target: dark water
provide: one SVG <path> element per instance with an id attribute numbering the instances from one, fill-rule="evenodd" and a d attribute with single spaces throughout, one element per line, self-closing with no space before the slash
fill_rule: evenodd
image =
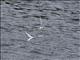
<path id="1" fill-rule="evenodd" d="M 0 25 L 1 31 L 1 60 L 80 60 L 80 17 L 79 19 L 80 11 L 80 2 L 78 1 L 53 1 L 45 0 L 47 1 L 37 0 L 34 1 L 30 0 L 2 0 L 1 3 L 1 27 Z M 28 41 L 29 37 L 25 32 L 26 32 L 32 36 L 33 38 Z"/>

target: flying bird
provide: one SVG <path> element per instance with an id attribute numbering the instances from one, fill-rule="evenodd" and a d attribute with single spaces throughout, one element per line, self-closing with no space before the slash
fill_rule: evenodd
<path id="1" fill-rule="evenodd" d="M 40 25 L 39 29 L 43 29 L 42 23 L 42 19 L 40 17 L 40 21 L 41 27 Z"/>
<path id="2" fill-rule="evenodd" d="M 34 38 L 34 37 L 29 34 L 30 33 L 25 32 L 26 34 L 29 38 L 27 41 L 29 41 Z"/>

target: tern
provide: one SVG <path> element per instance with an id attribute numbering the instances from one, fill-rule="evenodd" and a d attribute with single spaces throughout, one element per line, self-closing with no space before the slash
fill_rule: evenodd
<path id="1" fill-rule="evenodd" d="M 42 19 L 40 17 L 40 21 L 41 27 L 40 25 L 39 29 L 43 29 L 43 25 L 42 27 L 43 23 L 42 25 Z"/>
<path id="2" fill-rule="evenodd" d="M 25 32 L 26 34 L 29 38 L 27 41 L 29 41 L 34 38 L 34 37 L 29 34 L 30 33 Z"/>

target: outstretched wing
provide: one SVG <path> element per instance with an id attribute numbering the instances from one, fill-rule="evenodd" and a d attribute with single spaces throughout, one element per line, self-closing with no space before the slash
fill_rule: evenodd
<path id="1" fill-rule="evenodd" d="M 29 37 L 28 41 L 29 41 L 33 38 L 35 38 L 29 34 L 30 33 L 25 32 L 28 37 Z"/>

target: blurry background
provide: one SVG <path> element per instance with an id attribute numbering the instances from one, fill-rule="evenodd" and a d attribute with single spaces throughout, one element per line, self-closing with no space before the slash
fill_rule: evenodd
<path id="1" fill-rule="evenodd" d="M 80 1 L 59 1 L 45 0 L 47 1 L 39 0 L 1 0 L 1 24 L 0 28 L 1 30 L 1 60 L 79 60 L 80 58 Z M 27 41 L 27 40 L 29 37 L 25 34 L 25 30 L 26 31 L 35 38 L 31 39 L 33 40 Z M 39 29 L 40 26 L 43 26 L 44 27 L 43 29 Z M 42 22 L 42 25 L 41 25 L 40 20 L 41 18 Z"/>

